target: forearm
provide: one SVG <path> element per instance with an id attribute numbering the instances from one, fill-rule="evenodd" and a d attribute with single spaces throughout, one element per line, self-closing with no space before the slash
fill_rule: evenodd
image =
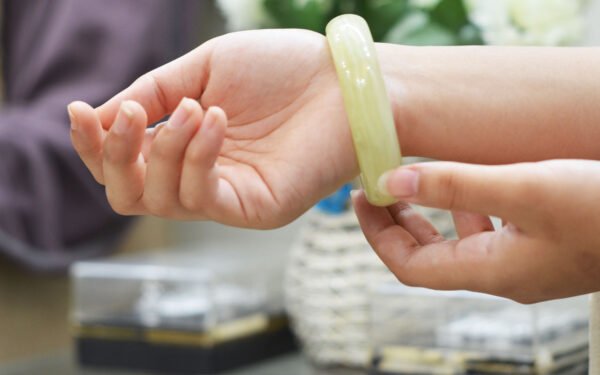
<path id="1" fill-rule="evenodd" d="M 600 48 L 569 48 L 427 47 L 406 47 L 378 44 L 382 67 L 388 83 L 400 140 L 404 154 L 440 159 L 482 163 L 504 163 L 555 158 L 575 158 L 600 159 Z"/>

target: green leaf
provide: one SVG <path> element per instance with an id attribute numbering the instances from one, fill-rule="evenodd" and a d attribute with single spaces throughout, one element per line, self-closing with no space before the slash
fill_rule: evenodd
<path id="1" fill-rule="evenodd" d="M 431 11 L 431 20 L 436 23 L 452 32 L 458 34 L 464 26 L 470 24 L 467 11 L 463 0 L 441 0 L 437 6 Z"/>
<path id="2" fill-rule="evenodd" d="M 483 38 L 480 29 L 472 24 L 470 24 L 463 27 L 459 33 L 458 38 L 458 44 L 465 45 L 479 45 L 484 44 Z"/>
<path id="3" fill-rule="evenodd" d="M 363 16 L 369 25 L 375 41 L 381 41 L 393 26 L 400 20 L 405 17 L 409 9 L 408 2 L 407 0 L 364 0 L 364 12 Z"/>
<path id="4" fill-rule="evenodd" d="M 343 14 L 357 14 L 363 16 L 365 12 L 366 6 L 366 0 L 336 0 L 334 8 L 335 8 L 335 16 Z"/>
<path id="5" fill-rule="evenodd" d="M 409 0 L 262 0 L 266 9 L 273 19 L 276 27 L 293 28 L 303 28 L 323 33 L 328 21 L 341 14 L 351 13 L 359 15 L 365 18 L 370 27 L 375 41 L 387 41 L 406 44 L 429 45 L 464 44 L 482 44 L 480 31 L 470 23 L 463 0 L 442 0 L 431 10 L 416 10 L 410 4 Z M 417 24 L 414 18 L 415 14 L 424 14 L 426 18 L 425 23 L 422 19 Z"/>
<path id="6" fill-rule="evenodd" d="M 331 1 L 325 0 L 306 0 L 302 1 L 294 0 L 264 0 L 264 6 L 273 18 L 278 27 L 289 28 L 300 28 L 307 29 L 323 33 L 331 7 Z"/>
<path id="7" fill-rule="evenodd" d="M 433 23 L 454 35 L 454 44 L 483 44 L 480 30 L 470 22 L 468 11 L 464 0 L 441 0 L 435 8 L 431 11 L 430 16 Z"/>

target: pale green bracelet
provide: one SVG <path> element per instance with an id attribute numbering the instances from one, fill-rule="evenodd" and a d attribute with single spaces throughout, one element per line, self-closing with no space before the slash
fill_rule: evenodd
<path id="1" fill-rule="evenodd" d="M 378 206 L 387 206 L 398 201 L 378 187 L 378 180 L 383 173 L 401 165 L 402 159 L 391 106 L 377 57 L 374 42 L 368 26 L 364 19 L 355 15 L 343 15 L 334 19 L 328 24 L 326 32 L 340 84 L 361 174 L 360 179 L 369 202 Z"/>

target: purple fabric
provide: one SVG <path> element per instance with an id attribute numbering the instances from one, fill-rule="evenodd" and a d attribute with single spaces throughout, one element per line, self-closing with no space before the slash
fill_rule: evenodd
<path id="1" fill-rule="evenodd" d="M 174 47 L 190 48 L 184 41 L 194 39 L 189 36 L 190 23 L 194 23 L 199 1 L 188 0 L 5 0 L 4 4 L 2 40 L 5 95 L 0 114 L 0 253 L 36 269 L 51 270 L 67 266 L 72 260 L 109 251 L 114 240 L 126 225 L 127 220 L 114 214 L 108 205 L 102 187 L 95 183 L 76 155 L 70 143 L 66 104 L 79 98 L 97 106 L 142 74 L 182 53 Z"/>

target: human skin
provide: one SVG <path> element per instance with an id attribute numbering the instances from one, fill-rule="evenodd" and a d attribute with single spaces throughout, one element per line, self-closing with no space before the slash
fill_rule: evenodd
<path id="1" fill-rule="evenodd" d="M 404 284 L 444 290 L 470 290 L 507 297 L 523 303 L 530 303 L 600 291 L 600 217 L 599 212 L 600 162 L 587 160 L 552 160 L 543 162 L 490 166 L 444 162 L 424 163 L 401 168 L 389 174 L 385 183 L 392 194 L 402 202 L 384 209 L 369 205 L 361 192 L 355 193 L 353 197 L 354 205 L 365 236 L 383 261 Z M 408 204 L 418 204 L 452 211 L 459 240 L 449 240 L 442 237 L 432 225 L 412 209 Z M 505 224 L 495 232 L 488 215 L 501 217 Z"/>
<path id="2" fill-rule="evenodd" d="M 418 183 L 406 178 L 406 173 L 390 174 L 381 183 L 402 200 L 468 213 L 454 215 L 462 241 L 443 241 L 424 220 L 403 205 L 381 210 L 367 205 L 360 193 L 354 198 L 361 223 L 371 244 L 398 278 L 410 284 L 446 288 L 479 290 L 527 302 L 599 290 L 598 281 L 582 277 L 562 288 L 540 276 L 530 287 L 518 290 L 517 269 L 550 270 L 555 281 L 581 273 L 599 275 L 599 245 L 594 240 L 592 211 L 584 224 L 566 228 L 561 220 L 579 220 L 577 207 L 600 209 L 600 201 L 587 193 L 599 187 L 597 163 L 590 161 L 565 161 L 534 163 L 546 159 L 600 159 L 600 131 L 600 87 L 592 77 L 600 77 L 600 52 L 596 49 L 453 47 L 412 47 L 378 44 L 377 48 L 394 115 L 403 154 L 477 164 L 531 163 L 513 166 L 521 173 L 497 178 L 485 168 L 509 168 L 430 163 L 407 168 L 432 168 L 443 177 L 429 180 L 416 169 Z M 255 228 L 273 228 L 290 222 L 319 200 L 359 173 L 336 75 L 324 36 L 300 30 L 265 30 L 230 34 L 207 42 L 187 55 L 140 78 L 134 84 L 96 110 L 79 101 L 70 105 L 73 144 L 97 181 L 106 186 L 109 201 L 117 212 L 129 215 L 149 214 L 179 219 L 209 219 L 231 225 Z M 554 241 L 558 251 L 542 250 L 546 243 L 536 243 L 548 260 L 539 263 L 532 253 L 519 260 L 523 265 L 508 273 L 506 259 L 501 268 L 475 268 L 462 280 L 466 265 L 481 265 L 492 259 L 474 239 L 494 232 L 486 215 L 501 216 L 511 223 L 497 233 L 510 230 L 528 235 L 517 211 L 532 223 L 550 221 L 556 215 L 556 222 L 543 228 L 534 238 L 563 239 L 567 242 Z M 429 257 L 430 263 L 406 261 L 442 243 L 449 254 L 454 254 L 463 240 L 474 245 L 465 253 L 483 263 L 465 263 L 453 256 Z M 484 188 L 488 200 L 498 200 L 515 209 L 506 212 L 474 199 L 479 205 L 467 204 L 472 193 Z M 558 188 L 563 179 L 571 182 L 570 188 L 586 184 L 576 194 L 579 204 L 571 205 L 573 196 Z M 581 240 L 580 257 L 567 253 L 569 232 Z M 146 126 L 174 112 L 167 125 L 146 134 Z M 483 168 L 467 175 L 476 183 L 472 186 L 462 180 L 463 168 Z M 507 251 L 503 246 L 491 253 L 511 254 L 530 243 L 525 241 Z M 398 209 L 412 221 L 395 220 L 389 215 Z M 570 260 L 570 270 L 557 271 L 560 261 Z M 428 232 L 435 243 L 424 241 L 417 232 Z M 410 195 L 393 190 L 413 186 Z M 544 262 L 544 268 L 533 267 Z"/>

